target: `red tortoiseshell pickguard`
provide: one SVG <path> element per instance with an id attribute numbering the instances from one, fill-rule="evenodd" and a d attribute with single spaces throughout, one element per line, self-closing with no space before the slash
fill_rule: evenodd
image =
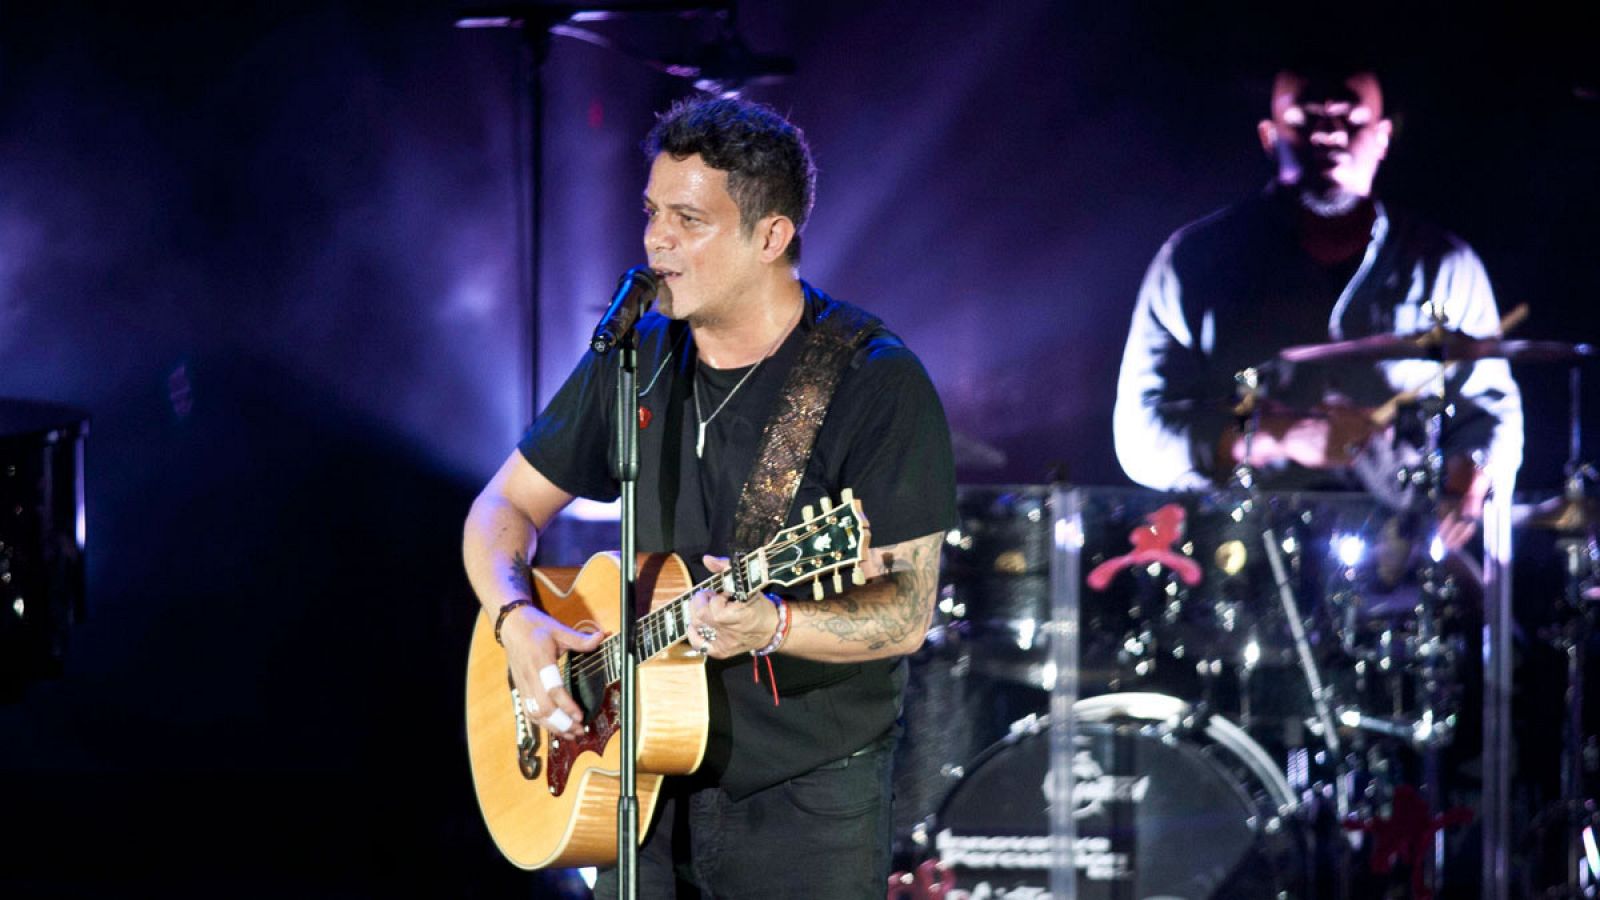
<path id="1" fill-rule="evenodd" d="M 546 733 L 548 751 L 546 778 L 551 794 L 557 796 L 562 794 L 577 758 L 588 750 L 600 755 L 611 738 L 620 728 L 618 709 L 621 684 L 614 682 L 606 687 L 600 709 L 588 718 L 583 733 L 576 739 L 553 739 Z"/>

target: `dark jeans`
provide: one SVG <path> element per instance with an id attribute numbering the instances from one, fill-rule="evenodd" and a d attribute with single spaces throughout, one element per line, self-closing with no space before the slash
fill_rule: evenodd
<path id="1" fill-rule="evenodd" d="M 664 791 L 653 825 L 639 854 L 639 897 L 643 900 L 784 900 L 855 900 L 883 900 L 890 866 L 892 739 L 884 739 L 860 752 L 734 802 L 718 787 L 686 792 Z M 600 870 L 595 890 L 596 900 L 613 900 L 618 896 L 615 870 Z"/>

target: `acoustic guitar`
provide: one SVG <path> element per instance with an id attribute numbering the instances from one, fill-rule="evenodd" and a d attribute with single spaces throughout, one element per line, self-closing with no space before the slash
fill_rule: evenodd
<path id="1" fill-rule="evenodd" d="M 616 553 L 594 555 L 581 569 L 538 568 L 531 573 L 539 607 L 571 629 L 612 634 L 592 653 L 568 653 L 562 664 L 563 683 L 584 713 L 583 732 L 575 741 L 549 737 L 525 711 L 487 613 L 480 615 L 473 634 L 467 668 L 466 717 L 470 763 L 481 813 L 499 849 L 513 864 L 526 869 L 614 864 L 616 860 L 616 811 L 620 785 L 620 683 L 623 654 L 615 633 L 619 625 L 620 561 Z M 732 559 L 730 569 L 694 585 L 683 562 L 670 554 L 639 555 L 638 596 L 651 598 L 651 610 L 637 618 L 635 649 L 638 667 L 637 789 L 642 842 L 664 776 L 691 774 L 703 761 L 708 731 L 706 662 L 685 643 L 692 594 L 714 588 L 742 600 L 770 587 L 796 587 L 809 581 L 820 598 L 823 576 L 831 575 L 836 591 L 843 588 L 843 570 L 850 567 L 853 583 L 861 584 L 869 533 L 859 503 L 847 488 L 837 506 L 823 500 L 820 512 L 806 506 L 801 523 L 786 529 L 761 548 Z"/>

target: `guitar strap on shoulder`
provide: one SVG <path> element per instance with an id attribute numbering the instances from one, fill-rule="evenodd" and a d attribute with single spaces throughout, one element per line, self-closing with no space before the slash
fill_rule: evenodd
<path id="1" fill-rule="evenodd" d="M 835 390 L 858 349 L 882 325 L 881 320 L 860 308 L 817 293 L 823 304 L 794 365 L 787 375 L 778 410 L 767 422 L 762 434 L 755 461 L 741 494 L 734 524 L 734 549 L 742 553 L 770 542 L 786 521 Z"/>

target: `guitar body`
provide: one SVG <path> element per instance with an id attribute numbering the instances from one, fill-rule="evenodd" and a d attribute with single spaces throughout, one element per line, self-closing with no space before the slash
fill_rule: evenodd
<path id="1" fill-rule="evenodd" d="M 583 734 L 572 740 L 551 741 L 526 713 L 518 711 L 503 649 L 494 641 L 492 618 L 482 613 L 475 627 L 468 660 L 466 704 L 469 760 L 482 816 L 503 855 L 524 869 L 616 863 L 616 808 L 620 787 L 620 679 L 623 654 L 619 631 L 620 563 L 615 554 L 597 554 L 580 569 L 535 569 L 531 578 L 540 608 L 571 629 L 610 634 L 593 652 L 566 655 L 562 681 L 585 713 Z M 694 586 L 681 559 L 665 554 L 638 556 L 637 599 L 650 608 L 635 610 L 634 652 L 641 661 L 638 670 L 637 788 L 641 842 L 650 822 L 663 776 L 691 774 L 703 761 L 710 726 L 705 659 L 691 651 L 685 639 L 691 620 L 690 605 L 696 589 L 715 590 L 744 603 L 771 585 L 793 589 L 808 583 L 820 597 L 823 577 L 831 574 L 835 591 L 842 590 L 842 570 L 851 569 L 852 584 L 864 584 L 868 535 L 860 504 L 847 488 L 836 505 L 823 498 L 820 512 L 804 506 L 801 523 L 781 531 L 763 547 L 731 557 L 729 568 Z"/>
<path id="2" fill-rule="evenodd" d="M 491 617 L 483 612 L 475 625 L 468 662 L 466 702 L 469 755 L 480 810 L 498 847 L 511 862 L 524 869 L 615 864 L 616 858 L 616 812 L 621 764 L 617 685 L 606 689 L 599 709 L 585 710 L 586 734 L 576 742 L 550 743 L 549 736 L 525 719 L 535 738 L 531 765 L 519 746 L 519 732 L 504 650 L 494 641 Z M 641 842 L 649 826 L 663 776 L 689 774 L 701 765 L 709 726 L 704 658 L 689 652 L 687 644 L 679 643 L 638 666 L 637 786 Z M 535 569 L 532 579 L 541 607 L 560 622 L 578 630 L 612 633 L 619 629 L 620 564 L 616 554 L 596 554 L 580 569 Z M 675 555 L 639 555 L 638 594 L 657 603 L 677 597 L 693 586 L 687 569 Z"/>

